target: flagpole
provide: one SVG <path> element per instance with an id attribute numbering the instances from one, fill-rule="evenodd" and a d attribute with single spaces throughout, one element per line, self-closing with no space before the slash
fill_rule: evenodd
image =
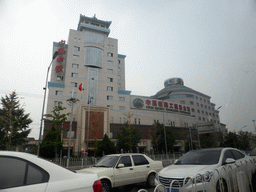
<path id="1" fill-rule="evenodd" d="M 88 120 L 87 133 L 87 153 L 89 153 L 89 126 L 90 112 L 90 106 L 91 100 L 90 95 L 90 91 L 89 89 L 89 93 L 88 96 L 89 94 L 88 99 L 88 105 L 89 103 L 88 112 L 88 119 L 87 122 Z"/>

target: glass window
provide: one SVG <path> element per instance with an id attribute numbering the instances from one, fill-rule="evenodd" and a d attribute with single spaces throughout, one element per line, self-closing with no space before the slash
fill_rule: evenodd
<path id="1" fill-rule="evenodd" d="M 201 104 L 202 109 L 203 108 L 203 104 Z"/>
<path id="2" fill-rule="evenodd" d="M 194 108 L 191 108 L 192 112 L 196 111 L 194 109 Z"/>
<path id="3" fill-rule="evenodd" d="M 141 155 L 132 155 L 133 161 L 135 166 L 137 166 L 149 164 L 149 163 L 145 157 Z"/>
<path id="4" fill-rule="evenodd" d="M 61 101 L 54 101 L 54 105 L 55 107 L 59 105 L 61 106 Z"/>
<path id="5" fill-rule="evenodd" d="M 77 38 L 74 38 L 74 42 L 77 42 Z"/>
<path id="6" fill-rule="evenodd" d="M 109 82 L 113 82 L 113 78 L 107 77 L 107 81 Z"/>
<path id="7" fill-rule="evenodd" d="M 119 81 L 121 78 L 121 76 L 119 74 L 118 77 Z"/>
<path id="8" fill-rule="evenodd" d="M 110 119 L 111 124 L 112 122 L 113 124 L 113 120 L 114 120 L 112 116 Z"/>
<path id="9" fill-rule="evenodd" d="M 138 119 L 138 124 L 140 124 L 140 119 Z"/>
<path id="10" fill-rule="evenodd" d="M 96 167 L 113 167 L 115 166 L 117 161 L 119 158 L 119 156 L 106 156 L 102 157 L 100 161 L 94 166 Z"/>
<path id="11" fill-rule="evenodd" d="M 49 178 L 49 174 L 48 173 L 37 166 L 30 164 L 29 163 L 28 170 L 27 180 L 26 184 L 28 185 L 32 184 L 36 184 L 46 182 L 48 182 Z"/>
<path id="12" fill-rule="evenodd" d="M 119 106 L 119 110 L 124 111 L 125 110 L 125 106 Z"/>
<path id="13" fill-rule="evenodd" d="M 109 65 L 113 65 L 113 61 L 108 60 L 107 63 Z"/>
<path id="14" fill-rule="evenodd" d="M 235 150 L 231 150 L 231 151 L 235 158 L 235 160 L 241 159 L 245 157 L 245 155 L 244 154 L 240 152 Z"/>
<path id="15" fill-rule="evenodd" d="M 231 152 L 230 150 L 227 150 L 224 154 L 222 163 L 224 164 L 227 158 L 231 158 L 234 159 L 234 157 Z"/>
<path id="16" fill-rule="evenodd" d="M 202 114 L 204 114 L 204 111 L 201 111 Z"/>
<path id="17" fill-rule="evenodd" d="M 197 110 L 198 113 L 200 113 L 200 110 Z"/>
<path id="18" fill-rule="evenodd" d="M 134 122 L 136 125 L 137 123 L 137 119 L 135 117 Z"/>
<path id="19" fill-rule="evenodd" d="M 73 55 L 73 59 L 76 60 L 80 59 L 79 58 L 79 55 Z"/>
<path id="20" fill-rule="evenodd" d="M 80 47 L 74 46 L 74 51 L 80 51 Z"/>
<path id="21" fill-rule="evenodd" d="M 119 118 L 119 122 L 121 125 L 122 121 L 122 118 L 120 116 Z"/>
<path id="22" fill-rule="evenodd" d="M 208 115 L 208 112 L 206 112 L 206 115 Z"/>
<path id="23" fill-rule="evenodd" d="M 113 110 L 113 105 L 108 105 L 106 106 L 110 108 L 110 110 Z"/>
<path id="24" fill-rule="evenodd" d="M 118 88 L 121 88 L 121 84 L 119 82 L 118 84 Z"/>
<path id="25" fill-rule="evenodd" d="M 76 78 L 78 78 L 78 73 L 71 73 L 71 77 Z"/>
<path id="26" fill-rule="evenodd" d="M 124 164 L 124 167 L 131 167 L 132 166 L 130 156 L 122 156 L 119 161 L 118 166 L 120 164 Z"/>
<path id="27" fill-rule="evenodd" d="M 72 64 L 72 68 L 77 69 L 79 68 L 79 65 L 77 64 Z"/>
<path id="28" fill-rule="evenodd" d="M 200 101 L 202 101 L 202 98 L 200 96 Z"/>
<path id="29" fill-rule="evenodd" d="M 125 101 L 125 97 L 119 97 L 119 101 L 125 102 L 123 101 Z"/>
<path id="30" fill-rule="evenodd" d="M 207 109 L 207 106 L 205 104 L 205 109 Z"/>
<path id="31" fill-rule="evenodd" d="M 85 65 L 93 66 L 102 67 L 102 60 L 103 54 L 103 50 L 95 47 L 85 47 Z"/>
<path id="32" fill-rule="evenodd" d="M 185 103 L 184 99 L 183 101 L 180 101 L 180 104 L 185 104 Z"/>
<path id="33" fill-rule="evenodd" d="M 113 100 L 113 96 L 107 96 L 107 100 Z"/>
<path id="34" fill-rule="evenodd" d="M 120 73 L 121 70 L 118 66 L 118 70 Z"/>
<path id="35" fill-rule="evenodd" d="M 109 86 L 107 86 L 107 91 L 113 91 L 113 87 Z"/>
<path id="36" fill-rule="evenodd" d="M 86 31 L 85 36 L 85 42 L 89 43 L 93 43 L 98 44 L 104 46 L 104 34 L 97 33 L 88 31 Z"/>
<path id="37" fill-rule="evenodd" d="M 63 91 L 55 91 L 55 95 L 60 96 L 62 96 Z"/>
<path id="38" fill-rule="evenodd" d="M 113 73 L 113 69 L 108 69 L 108 73 L 112 73 L 111 74 Z"/>
<path id="39" fill-rule="evenodd" d="M 59 81 L 63 80 L 63 77 L 61 76 L 57 76 L 57 80 Z"/>
<path id="40" fill-rule="evenodd" d="M 71 82 L 71 87 L 77 87 L 77 83 L 75 82 Z"/>
<path id="41" fill-rule="evenodd" d="M 199 103 L 197 103 L 197 106 L 199 106 Z"/>
<path id="42" fill-rule="evenodd" d="M 190 105 L 193 105 L 195 103 L 192 101 L 190 101 Z"/>
<path id="43" fill-rule="evenodd" d="M 211 116 L 211 113 L 208 114 Z"/>
<path id="44" fill-rule="evenodd" d="M 121 62 L 122 61 L 118 60 L 118 64 L 121 64 Z"/>
<path id="45" fill-rule="evenodd" d="M 198 117 L 198 120 L 201 120 L 201 117 Z"/>
<path id="46" fill-rule="evenodd" d="M 204 122 L 205 120 L 204 116 L 203 118 L 202 118 Z"/>
<path id="47" fill-rule="evenodd" d="M 196 96 L 195 97 L 198 101 L 198 96 Z"/>
<path id="48" fill-rule="evenodd" d="M 108 57 L 113 57 L 113 53 L 109 52 L 107 54 Z"/>
<path id="49" fill-rule="evenodd" d="M 204 102 L 206 102 L 206 99 L 204 99 Z"/>

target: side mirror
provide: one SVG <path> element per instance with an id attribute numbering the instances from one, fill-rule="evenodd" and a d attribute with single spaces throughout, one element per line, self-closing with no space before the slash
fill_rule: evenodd
<path id="1" fill-rule="evenodd" d="M 120 164 L 116 167 L 119 168 L 123 168 L 124 166 L 124 164 Z"/>
<path id="2" fill-rule="evenodd" d="M 225 164 L 230 164 L 235 163 L 235 159 L 231 158 L 227 158 L 225 162 Z"/>

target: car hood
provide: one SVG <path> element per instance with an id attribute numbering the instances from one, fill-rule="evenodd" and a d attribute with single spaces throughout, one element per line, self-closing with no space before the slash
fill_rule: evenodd
<path id="1" fill-rule="evenodd" d="M 175 177 L 182 177 L 180 178 L 189 177 L 194 177 L 198 174 L 204 174 L 208 171 L 213 171 L 216 167 L 217 169 L 218 165 L 172 165 L 163 169 L 159 172 L 159 176 L 164 177 L 170 177 L 168 178 Z"/>
<path id="2" fill-rule="evenodd" d="M 105 168 L 99 167 L 101 168 L 97 167 L 92 167 L 90 168 L 86 168 L 79 170 L 75 171 L 78 173 L 94 173 L 98 175 L 101 175 L 107 172 L 112 172 L 110 171 L 114 169 L 112 168 Z"/>

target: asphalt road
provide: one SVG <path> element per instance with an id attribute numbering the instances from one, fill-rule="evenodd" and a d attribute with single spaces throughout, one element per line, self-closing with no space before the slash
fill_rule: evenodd
<path id="1" fill-rule="evenodd" d="M 145 184 L 147 183 L 139 183 L 137 184 L 129 185 L 116 188 L 111 189 L 111 192 L 137 192 L 141 189 L 145 189 L 149 192 L 153 192 L 154 190 L 154 188 L 150 188 Z"/>

